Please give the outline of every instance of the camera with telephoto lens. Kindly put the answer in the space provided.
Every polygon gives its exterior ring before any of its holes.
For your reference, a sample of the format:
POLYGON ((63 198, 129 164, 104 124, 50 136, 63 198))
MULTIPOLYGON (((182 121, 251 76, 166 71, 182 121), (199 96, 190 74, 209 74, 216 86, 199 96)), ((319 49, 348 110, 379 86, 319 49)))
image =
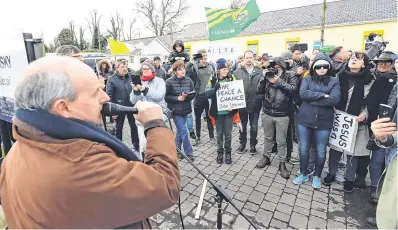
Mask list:
POLYGON ((269 65, 267 67, 267 71, 265 73, 265 77, 268 78, 272 78, 278 74, 278 70, 279 69, 275 68, 276 63, 274 59, 273 61, 272 58, 269 62, 269 65))

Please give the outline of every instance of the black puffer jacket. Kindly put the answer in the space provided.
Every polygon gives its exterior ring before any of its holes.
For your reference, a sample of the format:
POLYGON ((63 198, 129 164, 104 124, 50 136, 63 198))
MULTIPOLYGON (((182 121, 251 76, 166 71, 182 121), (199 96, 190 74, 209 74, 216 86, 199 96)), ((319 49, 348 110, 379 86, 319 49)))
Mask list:
POLYGON ((190 101, 194 99, 194 94, 190 95, 186 97, 185 101, 178 101, 178 97, 184 92, 186 93, 194 91, 194 85, 191 79, 187 77, 179 78, 178 78, 174 76, 166 80, 166 91, 165 100, 167 103, 167 107, 172 111, 173 115, 186 115, 191 113, 192 109, 190 101))
POLYGON ((276 64, 282 67, 283 71, 282 75, 280 76, 274 84, 269 81, 266 77, 263 77, 258 86, 258 94, 264 98, 263 103, 263 112, 268 115, 276 117, 288 116, 293 113, 292 106, 292 99, 295 94, 298 90, 298 87, 300 79, 296 76, 294 72, 286 71, 286 66, 284 60, 279 57, 275 59, 276 64))
POLYGON ((173 46, 173 50, 170 54, 168 59, 171 64, 172 64, 177 61, 176 58, 184 58, 184 63, 190 62, 189 61, 190 59, 188 54, 185 52, 185 48, 183 42, 180 40, 176 40, 173 46), (181 52, 177 52, 176 47, 177 45, 182 47, 182 51, 181 52))
POLYGON ((131 102, 130 101, 130 95, 132 91, 131 80, 131 78, 128 74, 124 77, 123 78, 116 73, 113 76, 108 79, 106 86, 106 92, 110 98, 110 101, 117 104, 125 106, 133 106, 131 102))

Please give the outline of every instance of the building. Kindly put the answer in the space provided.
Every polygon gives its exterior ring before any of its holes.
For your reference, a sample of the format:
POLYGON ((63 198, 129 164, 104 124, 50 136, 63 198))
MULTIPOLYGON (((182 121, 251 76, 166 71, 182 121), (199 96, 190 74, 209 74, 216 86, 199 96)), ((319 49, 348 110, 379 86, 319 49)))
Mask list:
MULTIPOLYGON (((186 26, 182 31, 173 35, 174 40, 179 39, 184 41, 187 50, 196 52, 199 47, 226 47, 234 47, 236 53, 242 53, 246 50, 252 50, 255 54, 268 53, 275 56, 288 49, 289 46, 296 43, 307 43, 309 52, 319 47, 320 42, 322 10, 323 4, 315 4, 306 6, 274 11, 262 13, 259 18, 237 36, 229 39, 209 42, 207 27, 205 22, 191 24, 186 26)), ((353 51, 364 51, 366 44, 369 44, 368 35, 373 32, 382 35, 385 41, 389 41, 388 50, 398 52, 398 41, 397 0, 344 0, 340 1, 327 3, 325 31, 324 38, 324 45, 341 45, 353 51)), ((172 44, 170 35, 165 35, 158 38, 164 45, 170 49, 172 44)))

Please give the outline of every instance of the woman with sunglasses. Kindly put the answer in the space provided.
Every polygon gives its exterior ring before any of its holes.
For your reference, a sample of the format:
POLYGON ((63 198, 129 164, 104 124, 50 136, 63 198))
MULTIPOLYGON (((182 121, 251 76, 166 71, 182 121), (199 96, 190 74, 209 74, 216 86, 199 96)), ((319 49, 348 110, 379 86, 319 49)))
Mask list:
POLYGON ((299 140, 300 168, 300 173, 293 181, 294 184, 299 185, 310 179, 309 178, 307 168, 309 157, 309 150, 313 138, 317 155, 316 157, 315 172, 313 176, 312 186, 317 189, 321 188, 321 175, 324 165, 326 157, 326 150, 328 143, 331 130, 333 126, 334 112, 334 106, 338 104, 340 100, 340 87, 338 79, 332 76, 332 65, 329 56, 323 53, 316 56, 310 70, 310 75, 305 78, 302 82, 300 90, 300 96, 302 100, 302 104, 300 108, 297 116, 299 140))
MULTIPOLYGON (((192 107, 190 102, 192 101, 195 95, 194 87, 194 83, 190 78, 185 76, 185 66, 184 61, 180 60, 175 62, 172 66, 173 76, 166 80, 166 94, 165 99, 167 103, 167 107, 171 110, 177 131, 176 132, 175 142, 177 148, 181 149, 181 146, 183 146, 185 155, 192 161, 194 160, 193 155, 193 149, 189 139, 187 127, 187 120, 188 114, 192 113, 192 107)), ((181 160, 183 158, 178 152, 178 156, 181 160)))
MULTIPOLYGON (((367 143, 369 139, 369 131, 367 123, 368 112, 365 99, 368 95, 375 78, 371 71, 371 67, 367 54, 360 52, 355 52, 350 56, 348 64, 338 73, 340 84, 341 99, 339 104, 335 108, 348 114, 356 116, 356 122, 359 122, 356 138, 354 153, 345 152, 347 155, 347 164, 345 174, 344 191, 348 193, 353 192, 354 186, 358 188, 365 188, 365 178, 367 174, 367 169, 370 159, 370 151, 366 149, 367 143)), ((324 179, 324 185, 330 185, 334 179, 338 168, 338 162, 344 152, 331 146, 329 157, 329 173, 324 179)))
MULTIPOLYGON (((140 79, 133 79, 136 77, 132 75, 132 83, 131 83, 133 90, 130 96, 131 104, 135 104, 139 101, 147 101, 159 104, 165 111, 166 107, 165 98, 166 88, 164 80, 162 78, 156 77, 156 72, 153 61, 147 58, 141 65, 141 76, 136 76, 140 79)), ((144 126, 140 122, 136 121, 138 132, 140 145, 140 152, 142 157, 146 148, 146 139, 144 131, 144 126)), ((164 115, 163 119, 167 122, 167 117, 164 115)))

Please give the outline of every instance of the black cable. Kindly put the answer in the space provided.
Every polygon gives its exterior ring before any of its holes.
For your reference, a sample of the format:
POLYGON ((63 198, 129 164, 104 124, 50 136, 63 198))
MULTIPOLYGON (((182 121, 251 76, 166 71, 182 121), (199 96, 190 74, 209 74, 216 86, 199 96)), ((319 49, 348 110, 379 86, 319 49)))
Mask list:
MULTIPOLYGON (((182 227, 182 229, 185 229, 184 222, 183 223, 183 218, 181 208, 181 201, 179 196, 178 205, 180 218, 182 227)), ((167 113, 168 112, 163 112, 163 114, 167 117, 169 124, 171 130, 173 131, 173 129, 170 118, 167 113)))

